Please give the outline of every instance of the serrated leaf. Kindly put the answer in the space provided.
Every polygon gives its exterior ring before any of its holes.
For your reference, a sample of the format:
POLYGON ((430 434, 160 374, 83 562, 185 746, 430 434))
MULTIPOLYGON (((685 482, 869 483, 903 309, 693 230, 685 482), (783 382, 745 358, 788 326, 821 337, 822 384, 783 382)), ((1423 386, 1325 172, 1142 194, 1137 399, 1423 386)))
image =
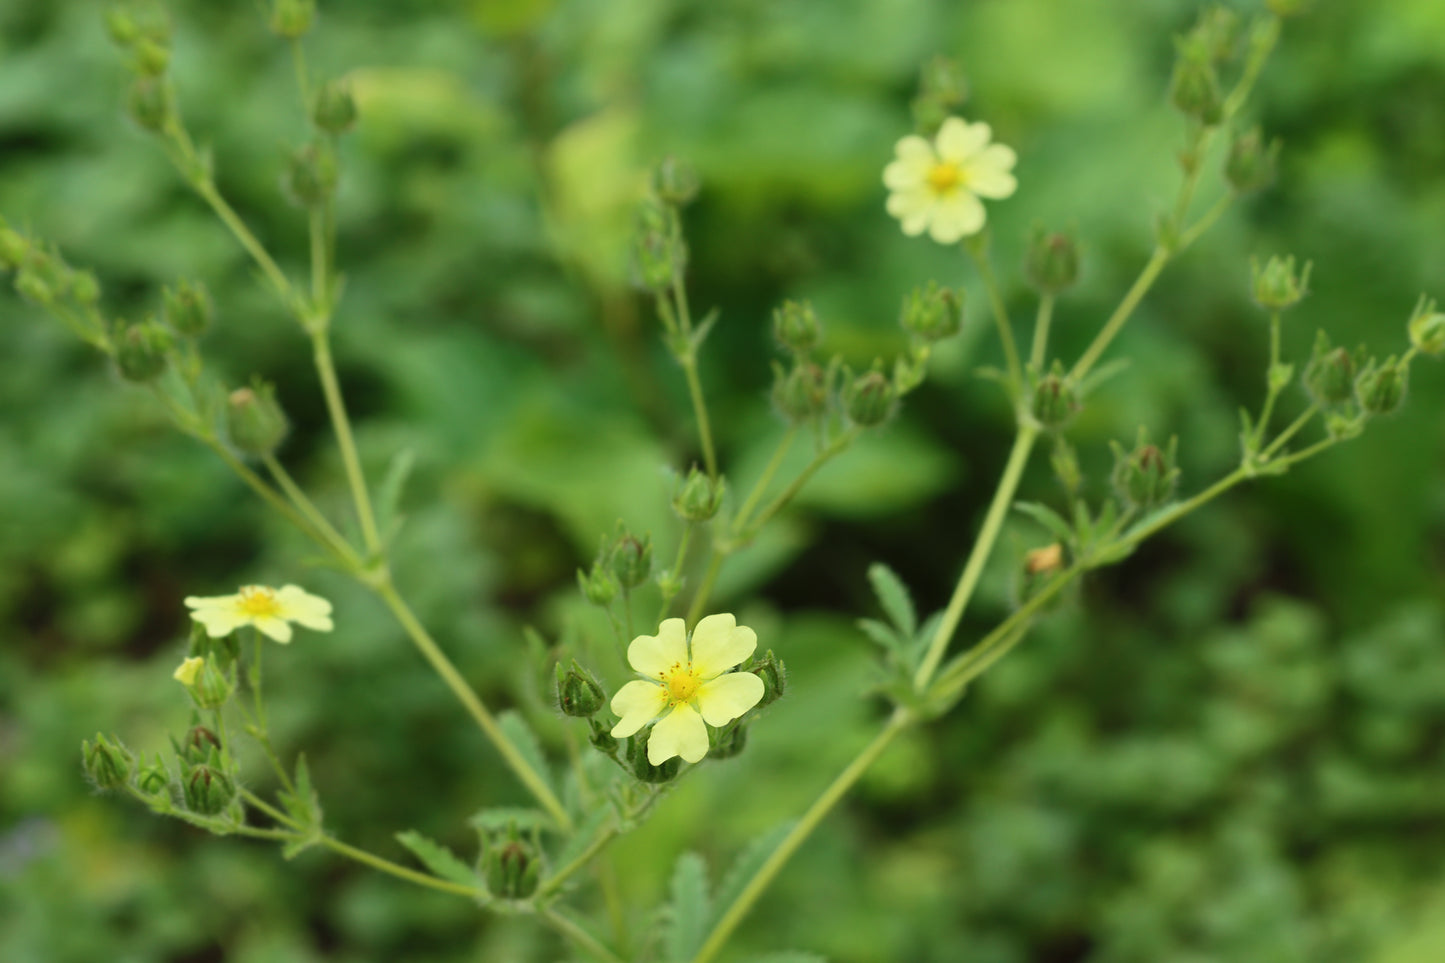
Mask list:
POLYGON ((750 842, 734 861, 723 878, 716 896, 715 906, 719 912, 726 912, 761 866, 774 851, 794 825, 789 820, 750 842))
POLYGON ((682 962, 691 959, 701 944, 709 928, 711 912, 709 897, 706 863, 700 855, 686 851, 677 860, 672 879, 669 911, 665 919, 664 948, 667 960, 682 962))
POLYGON ((508 710, 497 715, 498 725, 520 754, 533 769, 547 786, 555 791, 551 771, 540 744, 532 730, 523 718, 516 711, 508 710))
POLYGON ((318 796, 313 786, 304 752, 297 757, 293 783, 294 793, 283 790, 278 793, 278 797, 287 813, 305 828, 319 828, 323 821, 323 815, 318 796))
POLYGON ((1061 542, 1072 542, 1074 531, 1067 521, 1056 511, 1043 504, 1034 502, 1016 502, 1013 507, 1018 511, 1032 518, 1045 528, 1061 542))
POLYGON ((479 881, 473 870, 449 849, 412 830, 398 832, 395 838, 416 856, 419 861, 430 871, 437 876, 463 886, 478 887, 479 881))
POLYGON ((469 818, 469 824, 483 833, 504 832, 514 825, 520 833, 554 828, 550 818, 540 810, 522 807, 491 807, 480 810, 469 818))
POLYGON ((916 611, 908 589, 896 573, 883 563, 874 563, 868 568, 867 576, 884 611, 892 621, 902 637, 909 638, 915 633, 917 626, 916 611))
POLYGON ((856 624, 870 639, 886 651, 895 654, 902 654, 904 647, 904 640, 900 638, 892 628, 876 620, 868 619, 859 619, 856 624))

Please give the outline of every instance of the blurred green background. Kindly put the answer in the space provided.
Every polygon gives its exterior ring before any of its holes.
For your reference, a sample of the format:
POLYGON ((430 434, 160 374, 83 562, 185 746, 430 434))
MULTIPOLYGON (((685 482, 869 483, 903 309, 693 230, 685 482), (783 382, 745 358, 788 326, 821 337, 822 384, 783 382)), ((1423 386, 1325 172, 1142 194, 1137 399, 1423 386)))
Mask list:
MULTIPOLYGON (((974 274, 957 252, 903 237, 884 212, 880 171, 904 131, 918 67, 936 52, 959 58, 973 87, 967 110, 1020 152, 1018 195, 990 208, 997 258, 1016 318, 1034 308, 1016 267, 1031 225, 1077 226, 1086 246, 1083 284, 1060 303, 1056 339, 1065 358, 1078 353, 1149 253, 1152 217, 1173 198, 1179 123, 1163 103, 1175 34, 1196 16, 1192 1, 902 0, 478 0, 470 2, 325 3, 311 65, 354 78, 364 117, 345 147, 340 253, 347 284, 334 337, 369 469, 410 448, 417 465, 395 567, 400 585, 472 682, 497 707, 517 705, 559 746, 522 639, 525 624, 553 638, 582 622, 572 574, 620 516, 673 552, 669 473, 696 456, 681 375, 662 350, 649 306, 628 287, 629 214, 648 165, 670 152, 696 163, 705 187, 688 216, 693 304, 722 310, 702 364, 726 471, 745 490, 781 431, 767 404, 770 308, 784 296, 814 299, 834 347, 857 366, 899 350, 898 301, 926 278, 969 287, 972 335, 989 327, 974 274)), ((953 715, 897 744, 793 861, 735 939, 730 959, 791 947, 842 961, 1424 963, 1445 957, 1445 369, 1418 362, 1407 411, 1289 476, 1232 493, 1099 578, 973 691, 953 715)), ((409 826, 471 852, 466 817, 481 805, 522 800, 516 784, 373 599, 330 572, 302 568, 307 550, 207 453, 169 429, 157 408, 46 317, 6 292, 0 314, 0 958, 10 963, 185 961, 556 960, 569 950, 528 920, 496 917, 312 851, 289 864, 263 843, 218 840, 89 791, 78 768, 78 742, 101 728, 153 752, 187 719, 171 678, 186 627, 181 597, 294 579, 337 603, 337 632, 305 635, 267 661, 279 745, 307 751, 335 832, 402 861, 391 834, 409 826)), ((1249 114, 1286 140, 1279 186, 1242 204, 1166 275, 1114 352, 1134 362, 1093 400, 1071 433, 1102 495, 1109 439, 1178 432, 1187 491, 1233 466, 1239 406, 1260 400, 1266 327, 1248 299, 1248 256, 1290 253, 1315 261, 1313 296, 1287 319, 1286 352, 1303 361, 1316 326, 1380 353, 1398 349, 1417 293, 1445 294, 1445 7, 1435 0, 1329 3, 1289 26, 1249 114)), ((798 812, 867 738, 884 710, 866 697, 872 657, 853 620, 876 614, 863 573, 887 560, 929 610, 944 604, 1010 440, 1006 404, 973 370, 997 359, 990 337, 966 336, 935 359, 934 376, 894 422, 824 473, 784 525, 728 569, 720 598, 789 662, 792 686, 738 759, 691 777, 615 855, 636 931, 645 931, 679 851, 698 849, 718 875, 746 842, 798 812)), ((232 380, 273 378, 296 426, 284 460, 342 518, 346 496, 304 343, 233 242, 121 112, 126 76, 93 3, 0 2, 0 211, 99 273, 113 311, 131 318, 158 309, 161 284, 200 276, 220 305, 207 353, 232 380)), ((290 271, 304 270, 304 225, 277 188, 285 157, 304 134, 289 58, 250 4, 174 3, 176 77, 191 128, 215 149, 220 185, 290 271)), ((1014 587, 1007 567, 1043 536, 1017 519, 964 629, 970 637, 1006 613, 1014 587)), ((1040 458, 1024 497, 1058 501, 1040 458)))

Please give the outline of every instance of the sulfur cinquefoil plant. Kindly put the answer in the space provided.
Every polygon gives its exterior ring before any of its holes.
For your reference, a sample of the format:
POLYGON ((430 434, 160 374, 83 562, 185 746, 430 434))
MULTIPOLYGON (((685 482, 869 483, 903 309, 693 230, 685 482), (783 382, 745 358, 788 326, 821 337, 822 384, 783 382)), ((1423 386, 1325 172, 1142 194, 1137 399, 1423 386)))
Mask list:
MULTIPOLYGON (((163 292, 160 316, 128 324, 106 315, 97 278, 68 264, 51 244, 5 225, 0 231, 0 259, 22 297, 61 322, 107 359, 130 387, 150 393, 179 429, 213 452, 253 494, 386 605, 400 630, 498 751, 534 805, 487 809, 473 817, 480 851, 463 855, 409 830, 396 836, 414 862, 359 849, 331 832, 304 755, 271 741, 262 656, 304 630, 283 658, 306 659, 306 633, 333 629, 332 603, 293 583, 186 597, 193 625, 173 674, 194 715, 168 754, 133 751, 113 735, 84 742, 83 767, 93 783, 202 830, 278 843, 287 858, 316 847, 406 882, 469 900, 487 912, 530 914, 592 960, 713 961, 793 854, 899 734, 953 711, 973 682, 1022 642, 1056 599, 1089 572, 1118 562, 1159 531, 1246 481, 1280 474, 1354 437, 1402 403, 1413 361, 1445 353, 1445 317, 1423 298, 1405 326, 1409 346, 1385 360, 1338 348, 1321 332, 1311 358, 1295 363, 1281 356, 1281 321, 1308 293, 1310 267, 1284 256, 1253 267, 1254 296, 1267 320, 1270 344, 1259 411, 1242 413, 1238 467, 1189 495, 1177 495, 1176 442, 1117 445, 1107 497, 1092 495, 1068 436, 1069 423, 1111 372, 1105 354, 1168 265, 1185 254, 1239 196, 1269 185, 1277 149, 1244 121, 1246 104, 1293 5, 1277 0, 1243 33, 1233 16, 1211 9, 1181 41, 1169 96, 1183 121, 1178 198, 1160 220, 1153 253, 1083 352, 1070 361, 1050 351, 1055 300, 1075 283, 1080 255, 1071 235, 1039 232, 1023 269, 1038 298, 1030 343, 1022 349, 996 277, 987 236, 988 209, 1019 191, 1013 148, 995 141, 983 104, 965 120, 959 75, 943 61, 928 68, 914 108, 918 129, 897 141, 891 162, 880 144, 881 203, 917 243, 958 247, 974 264, 1000 344, 1004 368, 989 372, 1014 412, 1015 440, 944 611, 920 620, 904 585, 882 562, 868 572, 891 623, 861 623, 880 649, 881 697, 892 706, 879 732, 801 814, 741 865, 715 899, 700 859, 682 854, 658 939, 624 946, 599 934, 594 886, 615 899, 613 875, 601 871, 610 844, 648 819, 680 781, 746 751, 748 731, 786 691, 787 631, 765 639, 711 602, 720 575, 829 463, 885 423, 927 376, 931 351, 962 328, 964 292, 932 283, 903 298, 904 354, 860 373, 821 353, 823 327, 810 304, 789 301, 776 309, 773 405, 787 430, 758 478, 740 495, 727 486, 697 362, 717 316, 694 317, 688 298, 683 210, 699 187, 681 163, 662 164, 638 210, 634 268, 688 389, 700 459, 677 483, 675 557, 665 569, 654 562, 652 538, 619 526, 577 583, 634 675, 602 678, 577 640, 546 649, 556 702, 578 743, 560 780, 519 713, 497 713, 477 694, 405 600, 392 566, 393 498, 363 472, 329 341, 342 304, 335 229, 338 142, 355 123, 357 108, 344 81, 318 81, 307 68, 304 43, 315 14, 310 0, 274 0, 268 27, 293 50, 309 129, 284 182, 309 231, 309 281, 302 283, 270 253, 218 188, 209 154, 194 140, 169 73, 171 35, 164 17, 116 9, 107 26, 132 71, 129 112, 239 244, 306 338, 349 489, 353 518, 330 518, 279 460, 289 423, 270 384, 223 385, 205 352, 213 305, 201 281, 184 280, 163 292), (1043 534, 1019 573, 1019 602, 1010 615, 959 650, 958 629, 1012 510, 1033 518, 1043 534), (1046 445, 1063 495, 1054 505, 1017 499, 1027 464, 1046 445), (1284 427, 1275 426, 1278 401, 1302 386, 1308 406, 1284 427), (790 450, 806 441, 814 454, 794 476, 781 478, 790 450), (250 741, 271 772, 244 772, 241 744, 250 741)), ((194 593, 224 592, 233 586, 192 585, 194 593)), ((654 910, 614 906, 624 918, 654 910)))

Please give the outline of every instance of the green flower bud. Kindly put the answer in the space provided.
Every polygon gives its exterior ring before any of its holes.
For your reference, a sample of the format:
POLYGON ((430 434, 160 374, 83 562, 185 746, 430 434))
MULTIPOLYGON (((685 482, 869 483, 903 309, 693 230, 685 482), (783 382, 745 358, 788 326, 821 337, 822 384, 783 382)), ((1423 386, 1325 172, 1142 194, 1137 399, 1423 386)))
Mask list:
POLYGON ((694 466, 679 487, 672 501, 673 509, 683 520, 697 523, 706 522, 716 515, 721 506, 725 489, 725 482, 720 478, 715 480, 694 466))
POLYGON ((588 573, 578 568, 577 576, 579 587, 585 597, 591 604, 606 608, 614 599, 619 589, 619 585, 610 572, 599 560, 588 573))
POLYGON ((813 363, 799 360, 787 375, 779 365, 774 364, 775 380, 772 396, 774 405, 786 420, 797 423, 811 421, 826 410, 828 398, 828 378, 823 369, 813 363))
POLYGON ((862 427, 872 427, 882 423, 891 415, 895 406, 896 394, 890 380, 879 371, 875 370, 859 376, 848 384, 843 393, 843 405, 848 418, 854 423, 862 427))
POLYGON ((1371 415, 1389 414, 1398 408, 1403 400, 1408 384, 1408 366, 1392 355, 1381 364, 1371 359, 1357 379, 1355 387, 1356 396, 1362 408, 1371 415))
POLYGON ((300 207, 309 208, 321 205, 334 193, 339 177, 337 161, 332 148, 324 141, 317 140, 306 144, 292 155, 283 182, 286 192, 293 203, 300 207))
POLYGON ((709 730, 709 743, 708 758, 719 760, 731 758, 741 753, 746 746, 747 740, 747 727, 741 724, 736 724, 730 727, 709 730))
POLYGON ((818 345, 821 340, 822 331, 820 323, 810 302, 787 300, 776 309, 773 316, 773 334, 779 345, 785 349, 798 354, 805 354, 818 345))
POLYGON ((539 855, 531 844, 519 839, 514 838, 489 846, 484 858, 484 873, 488 889, 492 895, 500 899, 519 900, 528 898, 535 892, 540 878, 540 862, 539 855))
POLYGON ((100 285, 94 274, 88 271, 71 271, 67 277, 70 296, 80 305, 89 307, 94 305, 98 302, 100 295, 100 285))
POLYGON ((354 125, 357 118, 357 107, 349 84, 344 81, 334 80, 322 85, 315 96, 312 111, 312 118, 317 127, 330 133, 339 135, 348 132, 354 125))
POLYGON ((276 400, 274 386, 256 378, 250 388, 240 388, 229 394, 226 415, 229 436, 234 446, 246 454, 262 457, 273 454, 287 435, 290 426, 284 412, 276 400))
POLYGON ((168 796, 171 783, 170 773, 157 755, 154 763, 139 769, 136 779, 136 787, 142 793, 148 796, 156 797, 164 795, 168 796))
POLYGON ((1261 269, 1256 260, 1251 260, 1254 299, 1260 306, 1273 311, 1287 310, 1299 302, 1308 291, 1308 283, 1312 265, 1307 261, 1301 273, 1297 272, 1294 256, 1283 258, 1272 256, 1261 269))
POLYGON ((1056 362, 1051 372, 1036 379, 1032 398, 1031 413, 1041 426, 1048 430, 1058 430, 1065 426, 1074 416, 1080 408, 1074 387, 1065 376, 1061 365, 1056 362))
POLYGON ((134 757, 118 739, 112 740, 98 732, 93 743, 87 740, 82 742, 82 760, 84 770, 88 778, 99 790, 110 790, 118 788, 125 784, 133 767, 134 757))
POLYGON ((144 322, 127 326, 117 332, 115 363, 122 377, 133 382, 142 383, 154 381, 167 369, 173 341, 170 331, 153 319, 149 319, 144 322))
POLYGON ((1432 356, 1439 356, 1445 353, 1445 315, 1437 311, 1434 301, 1427 301, 1422 298, 1407 325, 1408 334, 1412 345, 1420 352, 1432 356))
POLYGON ((1345 403, 1353 398, 1357 366, 1355 358, 1343 348, 1333 348, 1326 333, 1321 330, 1317 335, 1311 359, 1304 373, 1303 382, 1312 399, 1323 407, 1345 403))
POLYGON ((165 77, 138 76, 132 83, 128 97, 128 109, 131 116, 139 126, 148 131, 155 132, 163 131, 174 116, 174 101, 169 83, 165 77))
POLYGON ((208 765, 202 765, 190 770, 183 784, 183 795, 187 808, 196 813, 213 816, 222 812, 235 796, 235 788, 232 782, 223 772, 208 765))
POLYGON ((107 11, 105 15, 105 22, 107 31, 113 42, 122 47, 127 47, 136 42, 141 36, 141 30, 127 10, 120 8, 114 8, 107 11))
POLYGON ((16 270, 24 263, 31 249, 31 244, 25 237, 0 221, 0 266, 10 270, 16 270))
POLYGON ((647 759, 647 743, 651 733, 647 730, 629 738, 626 755, 626 760, 628 767, 636 779, 646 784, 661 784, 670 781, 676 777, 680 768, 680 757, 671 757, 659 766, 653 766, 647 759))
POLYGON ((213 659, 206 659, 194 684, 187 687, 196 705, 203 709, 217 709, 224 705, 234 691, 234 686, 227 672, 222 671, 213 659))
POLYGON ((935 343, 956 335, 962 326, 964 311, 964 292, 960 289, 943 288, 931 281, 925 286, 915 289, 904 298, 900 321, 901 326, 907 331, 927 343, 935 343))
POLYGON ((1232 140, 1225 164, 1225 178, 1238 193, 1246 193, 1266 188, 1275 180, 1280 145, 1278 139, 1266 145, 1260 126, 1256 125, 1241 133, 1237 131, 1232 140))
POLYGON ((747 670, 758 676, 764 684, 764 694, 756 708, 763 708, 773 703, 784 694, 787 674, 785 664, 769 649, 761 659, 756 659, 747 670))
POLYGON ((573 659, 570 668, 565 669, 560 662, 556 665, 556 694, 559 707, 564 714, 575 717, 591 717, 604 705, 606 697, 601 686, 589 672, 573 659))
POLYGON ((1147 442, 1147 434, 1141 429, 1136 447, 1128 454, 1116 443, 1111 444, 1115 455, 1115 466, 1111 478, 1116 494, 1125 505, 1144 512, 1166 503, 1173 497, 1180 471, 1175 467, 1177 440, 1171 440, 1166 452, 1147 442))
POLYGON ((214 732, 205 726, 196 725, 189 730, 181 747, 180 755, 184 762, 191 765, 197 765, 204 764, 211 756, 213 750, 219 751, 221 747, 221 742, 214 732))
POLYGON ((686 244, 673 228, 671 210, 656 198, 649 198, 639 210, 634 246, 635 271, 639 284, 646 290, 661 291, 670 287, 684 272, 687 259, 686 244))
POLYGON ((597 749, 607 755, 615 758, 618 746, 618 740, 611 735, 610 727, 591 717, 589 721, 590 732, 589 741, 597 749))
POLYGON ((274 0, 272 7, 269 25, 271 30, 279 36, 289 39, 296 39, 308 32, 314 21, 316 9, 314 0, 274 0))
POLYGON ((32 303, 44 306, 51 304, 55 297, 55 292, 49 283, 35 270, 29 266, 25 266, 17 275, 15 281, 15 289, 22 298, 32 303))
POLYGON ((169 65, 170 51, 166 46, 148 38, 141 38, 134 46, 133 70, 141 77, 157 78, 164 75, 169 65))
POLYGON ((612 573, 623 588, 630 590, 638 587, 647 581, 651 572, 652 556, 650 534, 644 535, 641 541, 620 527, 620 536, 614 545, 610 561, 612 573))
POLYGON ((1175 66, 1170 89, 1170 99, 1173 106, 1186 116, 1192 118, 1207 127, 1216 126, 1222 118, 1223 99, 1215 68, 1208 58, 1189 52, 1181 52, 1175 66))
POLYGON ((1239 35, 1239 16, 1228 8, 1211 4, 1203 9, 1196 24, 1182 42, 1182 46, 1187 56, 1200 57, 1214 63, 1223 62, 1232 59, 1239 35))
POLYGON ((689 204, 696 196, 699 186, 699 181, 695 169, 673 157, 667 157, 662 160, 652 172, 652 189, 659 198, 666 202, 680 207, 689 204))
POLYGON ((1025 258, 1024 269, 1025 275, 1032 287, 1041 294, 1056 295, 1073 286, 1077 279, 1079 270, 1079 254, 1077 242, 1072 234, 1064 232, 1047 232, 1040 228, 1035 228, 1025 258))
POLYGON ((200 282, 181 281, 175 288, 166 288, 163 293, 163 316, 166 323, 176 332, 184 337, 193 338, 200 336, 209 328, 213 314, 212 304, 205 286, 200 282))

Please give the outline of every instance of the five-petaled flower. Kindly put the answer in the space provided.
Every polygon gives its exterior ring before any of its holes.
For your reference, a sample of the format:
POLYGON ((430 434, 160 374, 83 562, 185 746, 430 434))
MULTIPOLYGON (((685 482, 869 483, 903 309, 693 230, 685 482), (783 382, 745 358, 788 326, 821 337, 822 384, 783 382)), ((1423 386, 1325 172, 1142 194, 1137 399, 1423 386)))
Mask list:
POLYGON ((630 644, 627 658, 633 669, 646 678, 624 684, 612 698, 611 709, 622 718, 610 732, 615 737, 631 736, 656 718, 648 743, 648 760, 654 767, 677 755, 691 764, 700 761, 710 748, 706 725, 719 727, 743 715, 764 697, 764 683, 752 672, 727 672, 753 654, 757 643, 755 631, 737 624, 733 614, 717 614, 701 619, 695 627, 689 645, 683 618, 663 620, 656 636, 641 635, 630 644))
POLYGON ((224 637, 243 625, 253 625, 262 633, 279 643, 288 643, 292 636, 291 621, 315 631, 332 631, 331 602, 306 592, 298 586, 287 585, 275 590, 267 586, 249 585, 241 588, 238 594, 218 597, 188 597, 183 601, 192 610, 191 617, 202 624, 211 638, 224 637))
POLYGON ((981 230, 987 217, 980 198, 1003 199, 1013 194, 1018 184, 1011 171, 1017 159, 1014 150, 1002 144, 990 144, 991 129, 987 123, 969 124, 956 116, 945 119, 932 143, 917 134, 903 137, 896 145, 896 158, 884 169, 883 182, 890 192, 887 202, 887 212, 901 221, 904 233, 913 237, 927 231, 933 240, 950 245, 981 230))

